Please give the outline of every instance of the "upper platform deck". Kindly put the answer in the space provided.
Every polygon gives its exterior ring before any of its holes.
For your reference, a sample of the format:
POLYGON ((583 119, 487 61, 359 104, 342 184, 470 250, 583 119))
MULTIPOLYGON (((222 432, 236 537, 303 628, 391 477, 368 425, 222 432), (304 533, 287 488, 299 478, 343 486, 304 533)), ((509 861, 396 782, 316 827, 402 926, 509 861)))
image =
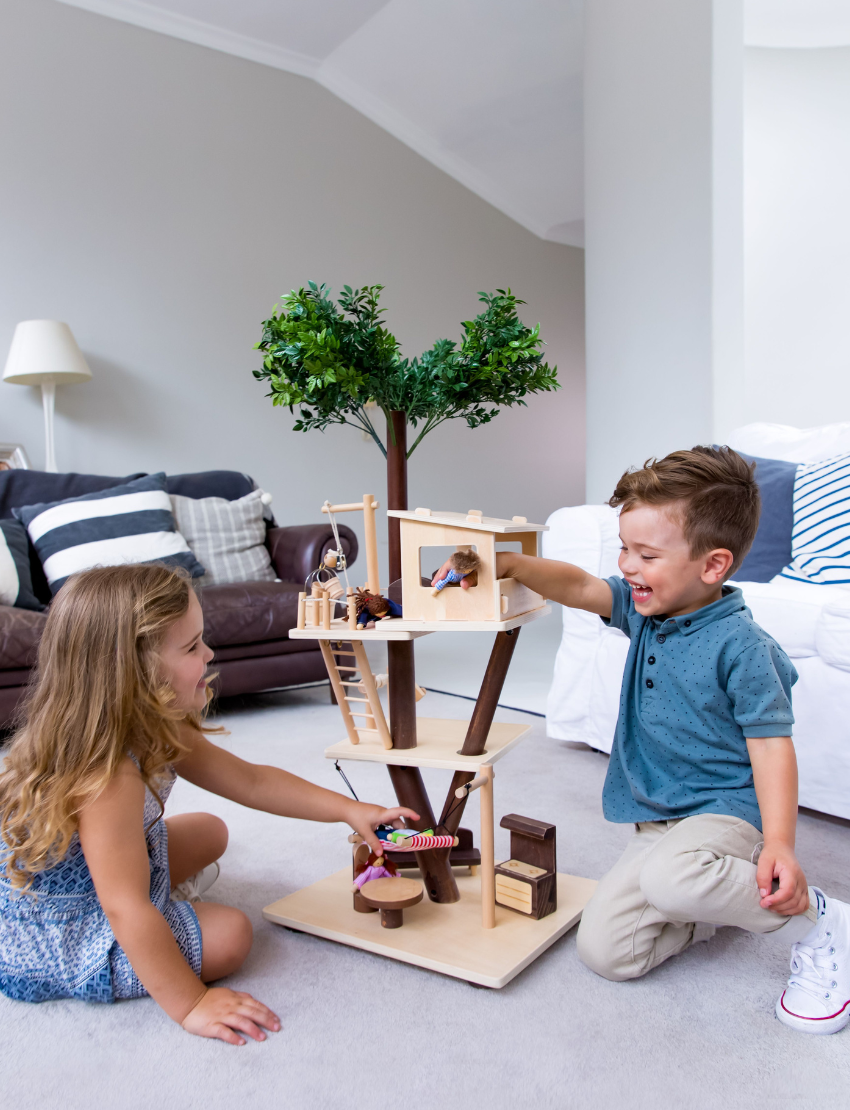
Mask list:
POLYGON ((453 632, 457 633, 482 632, 495 633, 514 629, 551 613, 551 606, 546 605, 503 621, 484 620, 480 621, 417 621, 400 618, 387 618, 376 623, 375 628, 351 631, 345 619, 332 620, 330 630, 314 627, 290 630, 288 634, 292 640, 365 641, 408 641, 435 632, 453 632))

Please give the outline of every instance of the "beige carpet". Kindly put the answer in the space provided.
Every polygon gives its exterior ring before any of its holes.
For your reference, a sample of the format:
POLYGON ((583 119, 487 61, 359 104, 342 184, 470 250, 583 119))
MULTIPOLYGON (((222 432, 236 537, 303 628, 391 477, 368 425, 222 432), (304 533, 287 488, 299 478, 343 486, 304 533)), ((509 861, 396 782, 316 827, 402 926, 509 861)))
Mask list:
MULTIPOLYGON (((729 928, 638 982, 617 985, 597 978, 577 961, 573 931, 502 991, 489 991, 274 926, 261 919, 262 906, 346 864, 349 854, 345 827, 311 825, 247 811, 178 781, 169 811, 208 809, 229 822, 231 839, 215 895, 249 913, 256 927, 253 954, 230 985, 250 991, 280 1012, 284 1029, 266 1043, 234 1048, 183 1034, 149 999, 101 1007, 72 1001, 31 1005, 0 999, 0 1018, 5 1044, 0 1106, 9 1110, 100 1110, 106 1108, 365 1110, 405 1107, 415 1110, 504 1110, 744 1108, 778 1105, 822 1110, 847 1106, 850 1075, 850 1031, 831 1037, 806 1037, 777 1023, 772 1007, 787 973, 787 952, 776 944, 729 928)), ((496 813, 519 812, 557 823, 560 868, 596 878, 613 863, 630 829, 605 823, 599 798, 607 760, 602 755, 547 739, 540 719, 501 711, 501 720, 529 720, 534 732, 496 771, 496 813)), ((246 759, 283 766, 327 786, 337 786, 337 775, 321 755, 325 744, 341 737, 340 720, 322 688, 254 698, 228 707, 222 716, 232 733, 225 742, 246 759)), ((806 814, 800 822, 799 851, 811 882, 850 900, 850 827, 806 814)), ((349 764, 349 774, 360 797, 391 804, 392 796, 384 768, 349 764)), ((429 695, 418 707, 427 715, 464 717, 470 707, 463 700, 429 695)), ((446 789, 448 772, 429 775, 435 794, 446 789)), ((507 852, 507 833, 497 830, 497 853, 507 852)), ((467 825, 477 828, 477 810, 471 805, 467 825)))

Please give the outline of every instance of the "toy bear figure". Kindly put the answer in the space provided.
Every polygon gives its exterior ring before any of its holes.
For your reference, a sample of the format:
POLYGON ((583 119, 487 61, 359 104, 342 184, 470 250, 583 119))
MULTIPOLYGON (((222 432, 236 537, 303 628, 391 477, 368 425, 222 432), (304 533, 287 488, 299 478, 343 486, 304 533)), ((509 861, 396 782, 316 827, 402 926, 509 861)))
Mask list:
POLYGON ((463 548, 455 552, 450 559, 450 568, 445 576, 432 587, 432 595, 437 596, 443 588, 451 584, 460 583, 463 579, 479 570, 481 565, 481 561, 478 555, 469 548, 463 548))

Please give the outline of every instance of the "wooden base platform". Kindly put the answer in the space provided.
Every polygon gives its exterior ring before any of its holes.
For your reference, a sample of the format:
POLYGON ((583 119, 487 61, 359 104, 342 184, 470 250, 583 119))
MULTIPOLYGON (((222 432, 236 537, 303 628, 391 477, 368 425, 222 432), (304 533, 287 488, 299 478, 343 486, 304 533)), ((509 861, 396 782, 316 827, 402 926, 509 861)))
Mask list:
POLYGON ((263 914, 268 921, 490 988, 502 988, 577 923, 597 884, 594 880, 558 874, 558 910, 537 922, 497 905, 495 929, 481 928, 481 877, 455 874, 461 901, 450 904, 438 904, 426 900, 406 911, 401 929, 382 929, 379 913, 359 914, 352 907, 350 866, 265 908, 263 914))

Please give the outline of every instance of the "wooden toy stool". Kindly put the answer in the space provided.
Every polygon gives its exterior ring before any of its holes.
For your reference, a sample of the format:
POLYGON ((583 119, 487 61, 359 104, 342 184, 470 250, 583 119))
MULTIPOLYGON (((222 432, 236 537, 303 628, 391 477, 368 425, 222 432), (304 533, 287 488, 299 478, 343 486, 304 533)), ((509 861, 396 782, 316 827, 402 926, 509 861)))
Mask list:
POLYGON ((360 896, 367 905, 380 910, 382 927, 392 929, 401 927, 403 923, 403 910, 416 904, 423 899, 424 889, 419 881, 406 878, 379 878, 365 883, 360 890, 360 896))

